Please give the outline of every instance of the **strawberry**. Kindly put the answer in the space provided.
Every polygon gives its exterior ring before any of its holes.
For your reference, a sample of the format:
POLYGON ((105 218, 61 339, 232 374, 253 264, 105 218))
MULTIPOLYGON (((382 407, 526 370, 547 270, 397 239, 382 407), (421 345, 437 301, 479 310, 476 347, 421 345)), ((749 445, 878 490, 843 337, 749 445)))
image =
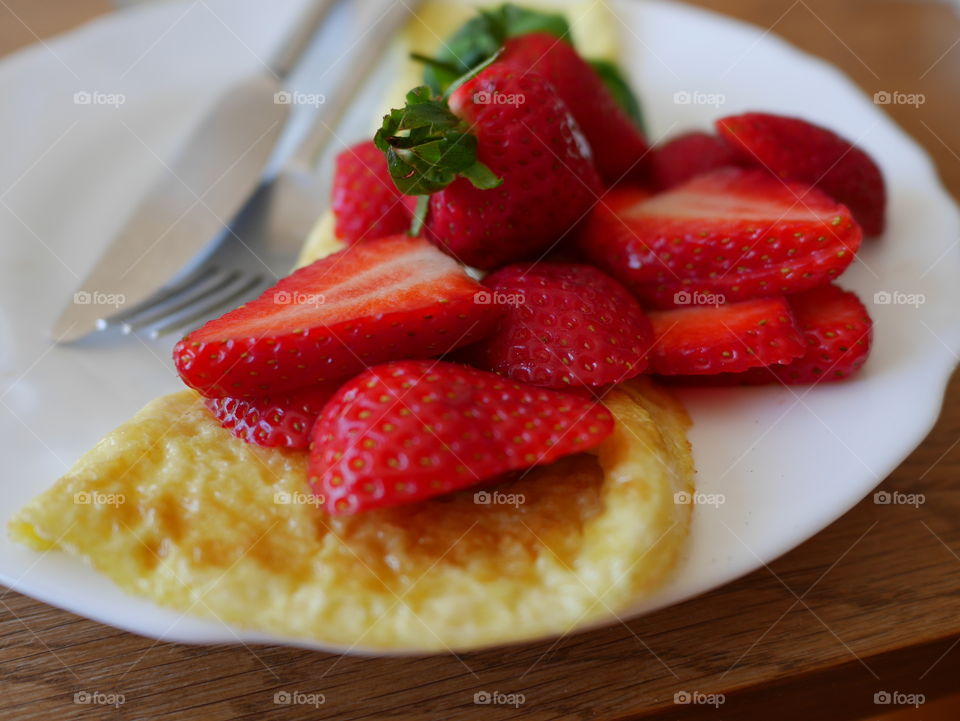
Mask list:
POLYGON ((359 242, 293 273, 252 301, 195 330, 174 347, 174 361, 185 383, 207 396, 241 398, 276 395, 361 372, 368 365, 394 359, 432 357, 481 338, 495 327, 500 312, 496 307, 474 303, 474 294, 486 289, 463 272, 463 268, 424 239, 401 235, 359 242))
POLYGON ((718 131, 740 154, 745 161, 760 164, 782 179, 800 181, 814 186, 849 208, 868 236, 882 234, 885 223, 886 192, 883 177, 876 163, 861 149, 829 130, 800 119, 762 113, 748 113, 722 118, 716 124, 718 131))
POLYGON ((575 385, 598 386, 623 381, 644 371, 647 365, 647 353, 652 341, 651 325, 636 300, 617 282, 592 266, 564 263, 542 263, 528 267, 516 265, 506 267, 485 278, 483 283, 491 289, 488 298, 494 303, 503 304, 507 311, 497 332, 464 350, 472 365, 499 373, 513 380, 553 388, 575 385))
POLYGON ((785 298, 758 299, 716 306, 698 306, 679 309, 651 312, 649 316, 653 329, 655 340, 650 357, 652 372, 664 375, 701 375, 740 371, 776 363, 788 363, 804 354, 804 343, 785 298))
POLYGON ((793 296, 789 300, 798 326, 804 335, 807 351, 802 357, 783 366, 771 366, 770 370, 785 384, 804 384, 844 379, 857 372, 865 362, 870 350, 872 337, 872 320, 863 304, 855 294, 832 285, 827 285, 793 296))
POLYGON ((842 380, 856 373, 864 364, 869 354, 872 336, 872 320, 863 304, 855 294, 832 285, 826 285, 788 298, 797 323, 804 336, 806 351, 804 355, 784 365, 774 365, 764 368, 755 368, 740 374, 725 374, 725 384, 742 384, 751 385, 778 382, 786 385, 809 384, 842 380))
POLYGON ((308 480, 316 493, 323 495, 325 509, 332 514, 345 514, 424 499, 472 486, 512 470, 543 464, 599 445, 613 430, 613 418, 603 406, 580 396, 521 385, 490 373, 451 363, 427 361, 405 361, 376 366, 346 383, 327 404, 313 428, 308 480))
POLYGON ((337 237, 349 243, 365 238, 376 238, 405 232, 411 225, 413 214, 413 199, 400 193, 392 181, 383 155, 371 140, 347 148, 336 156, 333 181, 332 202, 337 237))
POLYGON ((799 292, 824 283, 840 274, 851 262, 861 243, 861 231, 847 209, 817 190, 801 184, 783 182, 762 171, 728 167, 702 176, 648 199, 644 193, 626 189, 612 191, 595 210, 578 240, 583 251, 592 261, 626 285, 643 300, 658 307, 672 307, 678 295, 712 294, 728 301, 799 292))
POLYGON ((522 35, 506 40, 499 61, 515 65, 523 71, 540 74, 552 84, 561 98, 567 105, 591 147, 595 164, 605 184, 613 184, 629 175, 636 174, 648 149, 647 142, 639 127, 618 102, 596 70, 581 57, 569 43, 545 32, 536 32, 522 35))
POLYGON ((340 381, 333 381, 308 389, 304 389, 279 396, 247 399, 229 398, 206 398, 204 403, 221 425, 245 442, 268 447, 282 447, 296 449, 307 449, 309 445, 310 430, 323 407, 340 385, 340 381))
POLYGON ((401 192, 430 196, 417 207, 421 218, 428 208, 427 234, 433 241, 466 264, 486 269, 545 251, 565 235, 587 213, 601 186, 588 147, 568 108, 545 79, 532 73, 525 74, 510 65, 496 62, 455 89, 448 102, 434 98, 425 86, 408 93, 406 108, 391 111, 377 135, 378 147, 387 153, 391 174, 401 192))
POLYGON ((729 144, 716 136, 701 132, 690 132, 677 137, 661 146, 653 148, 649 161, 651 179, 655 186, 661 189, 668 189, 686 182, 697 176, 722 167, 742 165, 741 159, 729 144))

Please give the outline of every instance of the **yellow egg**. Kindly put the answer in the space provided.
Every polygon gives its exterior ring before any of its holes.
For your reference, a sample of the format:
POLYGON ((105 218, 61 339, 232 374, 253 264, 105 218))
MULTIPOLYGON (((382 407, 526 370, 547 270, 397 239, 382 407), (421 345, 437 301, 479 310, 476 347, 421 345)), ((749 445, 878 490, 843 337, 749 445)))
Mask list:
POLYGON ((457 650, 566 632, 613 617, 660 583, 674 563, 686 534, 691 506, 675 503, 675 493, 692 492, 693 465, 685 435, 687 416, 673 398, 644 379, 619 385, 604 401, 617 420, 614 433, 592 454, 579 454, 536 469, 520 480, 421 502, 344 517, 332 517, 319 510, 307 482, 307 453, 261 448, 240 441, 218 425, 193 390, 157 399, 87 453, 66 476, 20 511, 9 527, 15 539, 40 550, 60 548, 85 560, 127 590, 177 610, 283 636, 373 650, 457 650))

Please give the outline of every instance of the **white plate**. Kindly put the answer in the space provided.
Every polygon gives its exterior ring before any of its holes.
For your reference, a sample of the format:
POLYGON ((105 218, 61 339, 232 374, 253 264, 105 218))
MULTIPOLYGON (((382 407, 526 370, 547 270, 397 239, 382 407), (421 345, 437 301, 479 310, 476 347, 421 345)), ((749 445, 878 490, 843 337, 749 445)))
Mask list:
MULTIPOLYGON (((960 217, 922 150, 836 70, 759 29, 678 4, 617 2, 614 7, 623 24, 625 62, 641 92, 654 140, 690 127, 707 128, 715 117, 752 109, 800 115, 832 128, 863 146, 881 164, 890 192, 888 231, 883 238, 866 242, 860 260, 841 278, 841 285, 857 291, 868 304, 876 322, 874 351, 863 373, 852 382, 819 388, 725 389, 682 393, 695 422, 691 437, 699 470, 698 492, 724 498, 722 505, 697 507, 688 552, 671 583, 631 612, 640 613, 699 594, 760 567, 816 533, 862 499, 922 441, 937 417, 960 344, 960 282, 960 217), (925 298, 921 305, 873 303, 876 293, 911 294, 925 298)), ((0 451, 8 470, 0 477, 1 521, 45 487, 96 440, 153 397, 179 388, 169 362, 169 344, 148 347, 135 341, 70 348, 50 347, 45 332, 71 289, 40 244, 31 243, 0 269, 0 333, 16 342, 0 350, 0 371, 8 387, 0 411, 0 451)), ((35 554, 5 539, 0 542, 0 581, 18 591, 86 616, 149 636, 184 642, 268 641, 320 647, 181 616, 120 592, 110 581, 61 553, 35 554)), ((64 230, 48 239, 54 250, 66 250, 71 239, 64 230)), ((357 126, 350 139, 361 137, 367 128, 357 126)), ((370 116, 373 107, 359 109, 357 117, 370 116)))

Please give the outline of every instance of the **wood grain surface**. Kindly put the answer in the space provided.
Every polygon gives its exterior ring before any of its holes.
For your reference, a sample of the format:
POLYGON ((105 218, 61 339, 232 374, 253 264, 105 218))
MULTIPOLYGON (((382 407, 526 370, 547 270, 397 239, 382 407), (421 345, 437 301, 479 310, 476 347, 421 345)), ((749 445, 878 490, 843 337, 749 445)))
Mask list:
MULTIPOLYGON (((885 490, 925 494, 923 506, 878 505, 868 498, 826 530, 766 568, 704 596, 652 615, 552 642, 453 656, 382 659, 345 657, 272 646, 194 647, 156 642, 97 624, 9 591, 0 592, 0 719, 120 718, 125 719, 429 719, 476 720, 524 718, 532 721, 588 719, 759 719, 862 718, 894 709, 874 703, 874 693, 924 694, 928 701, 960 687, 960 385, 954 378, 938 425, 920 448, 882 484, 885 490), (74 702, 76 693, 123 694, 118 707, 74 702), (674 703, 677 693, 724 695, 722 706, 674 703), (474 704, 476 693, 521 694, 523 704, 474 704), (298 701, 319 703, 275 704, 276 693, 295 695, 298 701)), ((870 95, 880 91, 924 94, 922 106, 892 105, 885 108, 931 154, 953 195, 960 195, 960 17, 947 3, 871 0, 700 0, 696 4, 754 22, 843 68, 870 95)), ((103 0, 0 0, 0 53, 5 53, 109 9, 103 0)))

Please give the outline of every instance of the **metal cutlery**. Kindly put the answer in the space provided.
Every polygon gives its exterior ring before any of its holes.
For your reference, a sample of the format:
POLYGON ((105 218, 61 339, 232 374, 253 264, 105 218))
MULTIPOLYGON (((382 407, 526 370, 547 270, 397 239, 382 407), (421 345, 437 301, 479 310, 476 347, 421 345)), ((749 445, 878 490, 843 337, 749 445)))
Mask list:
POLYGON ((355 42, 341 64, 344 69, 318 110, 313 126, 275 177, 263 180, 264 170, 286 122, 290 104, 275 100, 283 92, 281 82, 295 66, 332 5, 332 0, 319 0, 272 63, 276 75, 264 74, 233 88, 211 110, 182 147, 165 176, 132 214, 67 306, 52 330, 57 342, 75 341, 95 330, 118 328, 125 333, 144 332, 153 337, 196 326, 214 313, 256 295, 289 270, 290 261, 321 212, 324 202, 315 173, 316 161, 334 137, 334 129, 397 30, 418 3, 400 0, 366 4, 364 37, 355 42), (106 316, 101 305, 82 301, 100 294, 121 299, 120 307, 106 316))

